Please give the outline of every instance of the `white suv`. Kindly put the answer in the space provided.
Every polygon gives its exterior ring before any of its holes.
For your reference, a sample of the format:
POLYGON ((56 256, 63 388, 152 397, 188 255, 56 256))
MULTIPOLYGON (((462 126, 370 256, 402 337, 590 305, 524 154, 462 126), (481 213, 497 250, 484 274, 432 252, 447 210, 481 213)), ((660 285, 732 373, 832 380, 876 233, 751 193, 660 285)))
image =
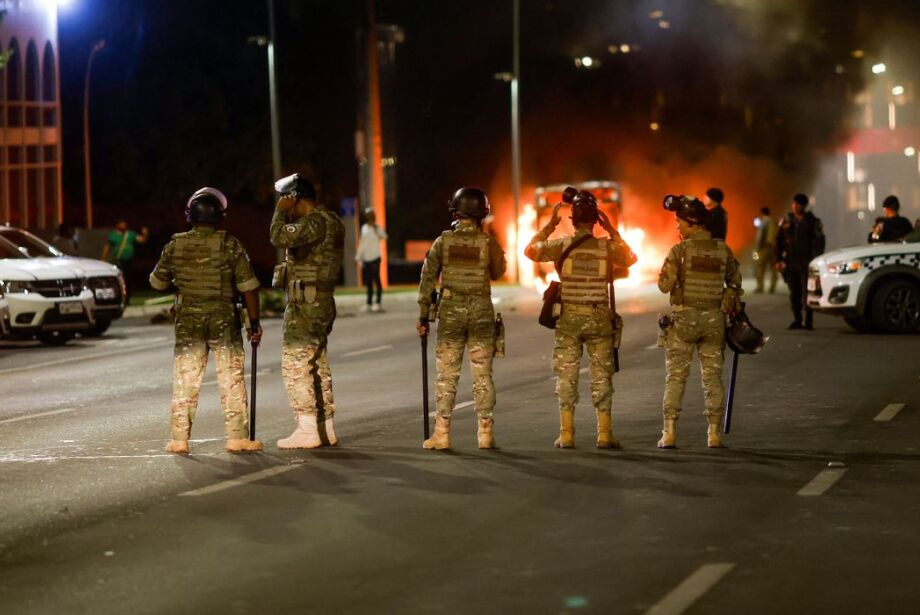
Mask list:
POLYGON ((73 270, 45 259, 29 259, 14 245, 0 237, 0 283, 10 310, 10 337, 16 339, 30 339, 37 336, 45 344, 56 345, 63 344, 73 338, 76 332, 90 330, 94 324, 93 312, 94 306, 93 292, 89 289, 85 278, 77 277, 73 270))
POLYGON ((811 261, 809 268, 808 291, 808 304, 813 310, 823 313, 842 316, 848 324, 859 331, 877 330, 895 333, 910 333, 920 330, 920 243, 885 242, 846 248, 823 254, 811 261))
POLYGON ((5 297, 2 284, 0 284, 0 339, 7 337, 9 334, 10 313, 9 304, 5 297))
POLYGON ((53 264, 63 265, 73 270, 76 277, 86 278, 89 288, 94 292, 95 306, 93 314, 95 324, 81 335, 101 335, 108 329, 112 321, 121 318, 124 312, 126 292, 124 277, 118 267, 100 260, 66 255, 38 237, 22 229, 8 225, 0 225, 0 237, 17 246, 26 257, 53 260, 53 264))

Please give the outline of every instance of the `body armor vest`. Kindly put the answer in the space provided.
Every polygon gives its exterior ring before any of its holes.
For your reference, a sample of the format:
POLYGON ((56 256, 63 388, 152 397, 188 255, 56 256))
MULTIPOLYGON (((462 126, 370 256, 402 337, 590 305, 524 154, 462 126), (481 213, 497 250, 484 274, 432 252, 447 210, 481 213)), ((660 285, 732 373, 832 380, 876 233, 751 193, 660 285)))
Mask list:
POLYGON ((174 235, 174 256, 175 284, 183 298, 206 300, 220 300, 233 301, 233 271, 226 253, 226 234, 223 230, 212 233, 202 233, 192 231, 174 235))
MULTIPOLYGON (((592 238, 585 241, 571 251, 562 264, 562 269, 559 273, 561 282, 561 295, 563 304, 578 305, 604 305, 608 304, 607 286, 609 267, 606 240, 596 238, 592 238)), ((564 247, 571 245, 575 238, 567 238, 564 247)))
POLYGON ((340 218, 333 212, 320 207, 314 213, 322 216, 326 227, 325 235, 316 246, 300 246, 289 248, 287 256, 289 276, 289 283, 297 283, 301 286, 316 287, 317 291, 330 293, 334 291, 335 285, 338 280, 342 264, 344 243, 344 226, 340 218))
POLYGON ((724 242, 716 239, 683 241, 683 256, 679 266, 678 275, 680 284, 677 295, 672 290, 672 303, 702 309, 716 309, 720 307, 725 287, 728 253, 724 242))
POLYGON ((488 272, 490 236, 478 231, 472 232, 445 231, 442 235, 442 266, 441 277, 443 286, 454 293, 465 294, 489 294, 491 286, 488 272))

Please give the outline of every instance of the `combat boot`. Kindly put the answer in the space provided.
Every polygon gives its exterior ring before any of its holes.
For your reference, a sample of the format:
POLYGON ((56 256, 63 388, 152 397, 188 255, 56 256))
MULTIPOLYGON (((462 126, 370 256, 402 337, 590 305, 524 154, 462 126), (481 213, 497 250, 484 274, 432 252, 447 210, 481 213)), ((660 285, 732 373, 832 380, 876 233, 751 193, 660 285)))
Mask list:
POLYGON ((289 437, 277 440, 277 446, 282 449, 296 449, 301 448, 308 449, 317 448, 323 445, 319 436, 316 417, 316 414, 300 414, 297 418, 297 427, 289 437))
POLYGON ((324 444, 331 446, 336 446, 338 442, 334 429, 333 418, 329 417, 324 420, 322 425, 326 436, 324 444))
POLYGON ((477 436, 479 449, 490 449, 495 448, 496 445, 493 430, 494 419, 490 417, 491 418, 478 417, 478 429, 477 436))
POLYGON ((225 451, 233 453, 255 452, 263 450, 263 444, 260 440, 238 439, 228 439, 225 446, 225 451))
POLYGON ((171 440, 167 446, 165 450, 167 452, 185 455, 189 454, 189 444, 187 440, 171 440))
POLYGON ((558 437, 554 442, 555 448, 574 448, 575 444, 574 437, 574 408, 570 407, 564 407, 560 409, 560 432, 558 437))
POLYGON ((670 418, 664 418, 663 423, 662 437, 657 444, 658 448, 671 449, 676 448, 676 419, 670 418))
POLYGON ((597 411, 597 437, 596 444, 597 448, 606 449, 620 449, 621 447, 619 440, 613 436, 612 429, 612 417, 611 412, 601 411, 597 411))
POLYGON ((450 417, 444 417, 439 414, 436 416, 435 431, 432 437, 423 441, 423 448, 431 450, 450 450, 450 417))
POLYGON ((722 416, 711 416, 707 418, 709 422, 707 434, 707 446, 710 448, 724 448, 721 438, 722 416))

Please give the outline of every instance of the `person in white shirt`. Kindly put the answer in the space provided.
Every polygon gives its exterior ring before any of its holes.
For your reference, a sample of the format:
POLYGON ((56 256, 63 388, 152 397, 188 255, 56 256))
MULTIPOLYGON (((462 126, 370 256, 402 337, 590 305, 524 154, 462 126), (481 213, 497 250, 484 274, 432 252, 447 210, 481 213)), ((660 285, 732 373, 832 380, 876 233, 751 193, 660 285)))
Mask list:
POLYGON ((383 242, 388 238, 384 229, 376 224, 376 217, 373 209, 368 208, 364 211, 365 221, 361 228, 360 238, 355 257, 356 262, 362 263, 362 279, 367 291, 367 302, 362 311, 372 311, 377 312, 381 310, 382 289, 380 271, 382 248, 383 242), (375 286, 376 284, 376 303, 373 302, 375 286))

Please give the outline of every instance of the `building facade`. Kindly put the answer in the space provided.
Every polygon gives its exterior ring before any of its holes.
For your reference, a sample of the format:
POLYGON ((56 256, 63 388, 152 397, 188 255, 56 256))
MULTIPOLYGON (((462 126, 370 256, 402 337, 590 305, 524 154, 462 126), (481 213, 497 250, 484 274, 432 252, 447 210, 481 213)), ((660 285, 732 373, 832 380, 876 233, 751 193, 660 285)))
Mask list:
POLYGON ((8 56, 0 78, 0 222, 38 230, 52 229, 63 219, 62 200, 61 124, 57 2, 50 0, 0 0, 0 9, 6 13, 0 26, 0 47, 8 56))

